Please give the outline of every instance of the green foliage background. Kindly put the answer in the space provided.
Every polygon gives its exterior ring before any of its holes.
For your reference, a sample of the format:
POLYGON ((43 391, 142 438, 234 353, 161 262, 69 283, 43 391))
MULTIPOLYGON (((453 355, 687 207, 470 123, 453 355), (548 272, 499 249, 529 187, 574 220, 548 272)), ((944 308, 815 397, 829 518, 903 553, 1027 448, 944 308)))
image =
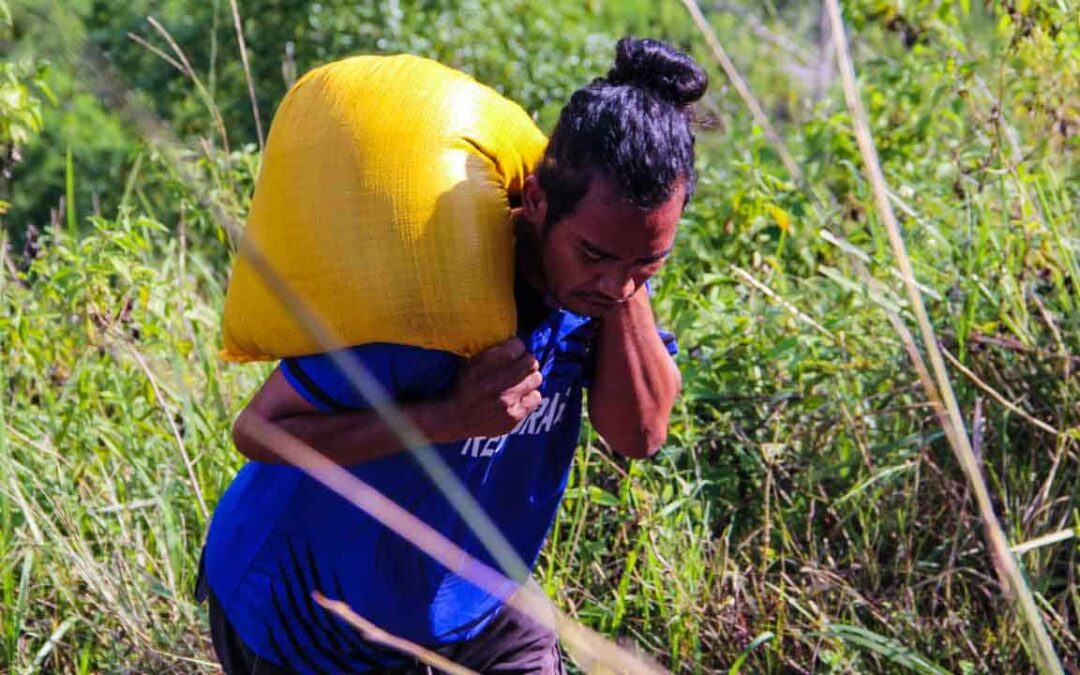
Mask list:
MULTIPOLYGON (((614 40, 627 33, 664 38, 695 54, 713 73, 713 87, 699 110, 699 186, 671 262, 658 278, 657 312, 680 337, 685 385, 665 451, 652 463, 626 463, 607 454, 587 429, 563 510, 537 571, 543 586, 570 614, 681 671, 812 672, 1030 672, 1026 635, 1002 594, 965 484, 884 307, 912 320, 867 186, 815 2, 714 3, 705 13, 805 172, 805 185, 791 178, 718 69, 680 2, 413 0, 240 0, 263 130, 292 78, 319 63, 355 52, 406 51, 431 56, 470 72, 523 104, 549 130, 569 93, 609 68, 614 40)), ((265 374, 264 366, 225 366, 217 358, 219 316, 232 248, 222 218, 242 219, 258 163, 258 139, 228 1, 25 0, 0 6, 0 216, 4 241, 0 290, 0 669, 12 672, 212 672, 203 609, 189 595, 206 515, 241 463, 229 440, 230 421, 265 374), (177 61, 176 41, 198 83, 130 35, 177 61)), ((942 345, 971 373, 951 372, 1010 542, 1029 545, 1020 557, 1061 657, 1075 668, 1080 650, 1080 597, 1076 594, 1080 428, 1080 174, 1080 17, 1070 0, 860 0, 844 3, 862 94, 914 265, 942 345)))

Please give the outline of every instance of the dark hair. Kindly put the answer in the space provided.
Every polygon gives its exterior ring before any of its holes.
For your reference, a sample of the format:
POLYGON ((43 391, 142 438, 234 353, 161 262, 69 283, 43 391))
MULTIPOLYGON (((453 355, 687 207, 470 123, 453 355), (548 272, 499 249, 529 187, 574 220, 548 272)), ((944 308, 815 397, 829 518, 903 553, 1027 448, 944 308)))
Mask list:
POLYGON ((657 207, 669 199, 680 179, 685 182, 688 197, 692 193, 694 182, 694 138, 691 128, 692 116, 688 106, 704 94, 708 81, 704 71, 691 57, 659 41, 624 37, 616 45, 615 65, 607 74, 575 92, 561 114, 537 171, 537 176, 547 198, 547 227, 572 212, 586 192, 593 177, 599 174, 611 181, 628 201, 642 208, 657 207))

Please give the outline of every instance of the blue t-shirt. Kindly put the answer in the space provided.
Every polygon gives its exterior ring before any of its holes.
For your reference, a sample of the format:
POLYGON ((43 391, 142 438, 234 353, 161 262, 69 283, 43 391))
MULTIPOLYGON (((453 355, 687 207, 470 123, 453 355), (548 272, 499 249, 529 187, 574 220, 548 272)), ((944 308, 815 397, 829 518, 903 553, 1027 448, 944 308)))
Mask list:
MULTIPOLYGON (((470 639, 479 633, 500 608, 499 600, 465 581, 294 467, 250 462, 242 468, 216 507, 205 549, 205 579, 240 637, 258 655, 301 672, 363 671, 403 663, 398 654, 363 643, 355 630, 312 602, 312 589, 348 603, 357 613, 393 634, 422 645, 435 646, 470 639)), ((534 564, 562 499, 580 428, 583 386, 590 375, 594 321, 566 310, 543 311, 519 330, 519 336, 541 364, 543 404, 509 434, 496 438, 475 438, 433 446, 530 567, 534 564)), ((399 453, 347 469, 482 561, 498 566, 408 452, 399 453)), ((451 385, 461 359, 450 353, 400 345, 368 344, 350 349, 396 401, 437 397, 451 385)), ((283 360, 279 367, 290 385, 321 411, 356 410, 368 407, 328 355, 283 360)), ((676 347, 669 334, 662 333, 672 354, 676 347)))

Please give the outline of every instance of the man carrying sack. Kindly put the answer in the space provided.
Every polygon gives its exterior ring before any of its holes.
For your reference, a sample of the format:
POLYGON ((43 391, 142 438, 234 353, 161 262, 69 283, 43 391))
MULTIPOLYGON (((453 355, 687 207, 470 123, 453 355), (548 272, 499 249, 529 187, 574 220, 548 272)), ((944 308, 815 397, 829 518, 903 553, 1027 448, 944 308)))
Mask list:
MULTIPOLYGON (((373 309, 355 313, 359 323, 386 309, 386 317, 360 328, 326 317, 354 346, 346 351, 365 366, 481 505, 526 564, 534 565, 561 502, 578 437, 584 388, 591 422, 611 450, 631 458, 650 458, 665 441, 669 415, 681 385, 673 338, 656 327, 645 282, 660 270, 674 243, 677 224, 695 183, 690 105, 704 94, 707 76, 691 58, 660 42, 625 38, 617 44, 615 68, 571 96, 546 147, 531 130, 501 136, 535 143, 538 161, 512 162, 486 148, 495 142, 473 135, 426 171, 461 170, 426 208, 416 208, 415 179, 394 182, 384 204, 371 206, 380 221, 400 224, 405 210, 392 199, 412 199, 422 226, 389 230, 371 263, 351 263, 342 285, 365 273, 388 287, 385 293, 349 291, 373 309), (446 207, 463 228, 486 216, 472 205, 477 175, 495 176, 511 229, 476 235, 431 226, 446 207), (517 317, 499 340, 465 335, 440 343, 460 325, 517 317), (488 309, 475 320, 426 318, 461 300, 459 315, 479 303, 498 303, 501 292, 511 305, 505 313, 488 309), (357 264, 386 265, 399 243, 427 258, 386 271, 355 269, 357 264), (491 248, 493 262, 447 259, 447 246, 491 248), (474 264, 489 278, 467 294, 455 282, 474 264), (378 305, 393 293, 411 293, 419 309, 400 310, 406 299, 378 305), (435 273, 449 273, 451 282, 424 284, 435 273), (509 284, 483 295, 505 277, 509 284)), ((238 450, 250 460, 220 499, 207 538, 199 590, 209 597, 213 644, 226 673, 425 672, 414 659, 362 639, 352 627, 311 600, 313 589, 342 602, 382 629, 481 673, 562 673, 557 637, 550 630, 454 574, 292 465, 288 465, 251 430, 272 423, 335 461, 481 561, 497 568, 486 549, 327 353, 312 353, 309 345, 256 346, 283 336, 284 327, 244 342, 242 321, 229 322, 253 302, 237 299, 226 309, 226 357, 236 359, 284 357, 236 421, 233 434, 238 450)), ((262 209, 266 218, 292 207, 305 221, 274 234, 251 232, 270 257, 295 254, 330 226, 308 212, 316 203, 262 209)), ((371 164, 378 151, 359 135, 345 160, 323 159, 312 171, 371 164)), ((256 197, 273 179, 272 153, 291 153, 285 136, 272 131, 256 197)), ((292 281, 302 296, 310 287, 316 311, 325 285, 300 280, 292 281)), ((382 189, 366 174, 338 191, 382 189)), ((351 312, 350 299, 323 298, 336 314, 351 312)), ((244 290, 239 266, 233 278, 237 294, 258 292, 254 281, 244 290)), ((471 103, 456 102, 450 113, 458 122, 471 103)), ((371 244, 369 227, 359 234, 355 249, 371 244)), ((246 324, 258 328, 277 318, 267 315, 246 324)), ((344 71, 326 70, 317 76, 328 82, 344 71)), ((291 104, 310 121, 313 108, 291 104)), ((323 256, 332 268, 338 252, 323 256)))

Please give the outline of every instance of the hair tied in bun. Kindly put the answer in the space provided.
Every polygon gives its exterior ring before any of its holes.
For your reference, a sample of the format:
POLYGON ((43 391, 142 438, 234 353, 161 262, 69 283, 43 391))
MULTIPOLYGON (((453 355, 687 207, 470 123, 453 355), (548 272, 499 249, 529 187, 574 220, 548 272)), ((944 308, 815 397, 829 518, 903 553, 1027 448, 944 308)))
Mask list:
POLYGON ((689 105, 702 97, 708 85, 706 73, 691 57, 659 41, 626 37, 617 42, 614 66, 608 73, 575 92, 563 109, 535 173, 547 199, 546 227, 550 227, 573 211, 589 189, 593 176, 602 176, 612 182, 623 198, 640 208, 653 210, 666 202, 680 185, 689 199, 695 185, 693 115, 689 105))
POLYGON ((606 79, 610 84, 624 84, 644 89, 679 108, 688 106, 702 97, 708 85, 708 78, 705 72, 692 58, 662 42, 650 39, 624 37, 617 43, 615 65, 609 72, 606 79))

